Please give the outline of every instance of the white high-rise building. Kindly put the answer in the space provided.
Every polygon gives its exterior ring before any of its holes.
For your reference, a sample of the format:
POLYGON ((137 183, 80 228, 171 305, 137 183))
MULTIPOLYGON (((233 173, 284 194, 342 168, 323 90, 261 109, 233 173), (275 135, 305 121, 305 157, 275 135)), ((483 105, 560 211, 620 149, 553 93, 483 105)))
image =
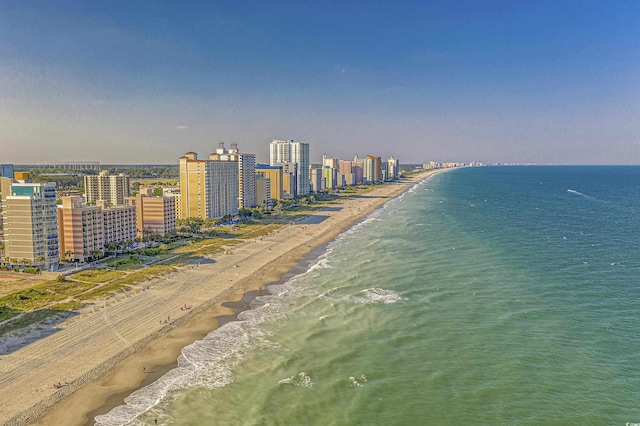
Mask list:
POLYGON ((295 142, 292 140, 285 141, 279 140, 272 140, 270 147, 270 165, 274 166, 289 163, 296 163, 297 178, 296 187, 297 195, 308 195, 310 192, 310 174, 309 148, 309 144, 304 142, 295 142))

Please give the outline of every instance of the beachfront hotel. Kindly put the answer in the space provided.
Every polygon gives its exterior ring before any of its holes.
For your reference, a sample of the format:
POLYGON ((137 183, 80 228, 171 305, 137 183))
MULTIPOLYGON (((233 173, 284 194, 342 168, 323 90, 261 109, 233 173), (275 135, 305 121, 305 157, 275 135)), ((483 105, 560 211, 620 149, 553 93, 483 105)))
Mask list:
POLYGON ((215 153, 210 155, 210 160, 225 161, 230 161, 237 162, 238 166, 238 208, 254 207, 256 203, 255 173, 256 163, 256 154, 240 153, 236 143, 232 142, 228 151, 224 146, 224 142, 220 141, 215 153))
POLYGON ((56 183, 12 183, 10 190, 10 195, 6 196, 4 209, 5 245, 5 259, 12 259, 18 263, 27 263, 38 266, 46 270, 56 270, 59 262, 58 233, 56 207, 56 183))
POLYGON ((365 183, 373 183, 382 182, 382 172, 381 157, 377 156, 367 155, 365 158, 364 163, 363 176, 365 183))
MULTIPOLYGON (((300 195, 308 195, 310 192, 310 183, 309 170, 310 166, 309 153, 309 144, 304 142, 296 142, 292 140, 285 141, 279 140, 273 140, 270 145, 270 165, 274 166, 278 165, 295 164, 295 181, 294 192, 290 194, 293 196, 300 195)), ((293 172, 293 170, 285 170, 285 172, 293 172)))
POLYGON ((124 241, 133 240, 136 236, 137 232, 136 223, 136 210, 135 206, 125 205, 109 205, 105 200, 97 200, 96 205, 100 207, 102 211, 103 220, 104 244, 116 243, 118 244, 124 241))
POLYGON ((182 218, 196 217, 204 219, 211 218, 220 218, 226 215, 234 215, 238 213, 239 176, 238 161, 218 160, 220 153, 211 154, 209 160, 198 160, 196 152, 188 152, 179 159, 180 175, 181 208, 182 218))
POLYGON ((90 206, 82 205, 81 197, 77 196, 72 196, 68 197, 62 197, 62 204, 57 208, 59 243, 60 253, 61 257, 67 261, 81 262, 85 262, 90 258, 95 258, 98 252, 103 252, 104 248, 104 232, 102 207, 98 206, 90 206))
POLYGON ((140 187, 140 193, 133 197, 125 197, 125 204, 135 206, 136 210, 136 224, 137 236, 141 238, 145 237, 145 234, 151 232, 163 236, 168 233, 176 230, 176 198, 169 196, 152 196, 152 189, 140 187))
POLYGON ((107 175, 107 171, 101 171, 98 176, 92 175, 88 175, 84 177, 85 193, 86 203, 93 204, 99 200, 104 200, 113 205, 119 205, 124 204, 124 198, 130 196, 130 186, 129 177, 123 174, 115 175, 107 175))

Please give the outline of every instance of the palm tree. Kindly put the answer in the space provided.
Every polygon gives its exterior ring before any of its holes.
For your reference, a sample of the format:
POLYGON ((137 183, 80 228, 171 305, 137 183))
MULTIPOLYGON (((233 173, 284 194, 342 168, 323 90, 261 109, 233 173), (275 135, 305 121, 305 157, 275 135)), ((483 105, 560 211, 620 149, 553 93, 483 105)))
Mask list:
POLYGON ((74 254, 71 250, 67 250, 65 253, 65 257, 69 263, 69 261, 70 261, 74 254))
POLYGON ((91 250, 90 252, 90 256, 91 256, 93 260, 97 260, 98 258, 102 257, 102 251, 98 250, 91 250))
POLYGON ((45 257, 43 256, 39 256, 37 259, 38 265, 39 265, 41 269, 45 269, 44 268, 45 257))
POLYGON ((105 245, 105 252, 108 253, 110 252, 116 255, 116 259, 117 258, 117 254, 118 244, 112 242, 105 245))
POLYGON ((128 252, 130 248, 133 244, 133 241, 130 239, 128 239, 122 242, 122 244, 123 249, 124 249, 128 252))

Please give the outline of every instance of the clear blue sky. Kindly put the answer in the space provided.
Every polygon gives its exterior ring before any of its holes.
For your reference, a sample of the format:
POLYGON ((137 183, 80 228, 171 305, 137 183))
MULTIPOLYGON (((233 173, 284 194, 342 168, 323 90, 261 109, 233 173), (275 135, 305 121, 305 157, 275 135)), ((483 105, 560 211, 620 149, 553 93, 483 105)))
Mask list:
POLYGON ((0 1, 0 161, 19 164, 69 160, 91 160, 106 163, 176 163, 179 156, 190 149, 206 156, 221 141, 238 143, 241 151, 257 153, 259 162, 268 160, 268 143, 273 139, 294 139, 311 143, 312 162, 318 162, 324 152, 331 157, 349 158, 356 154, 394 155, 403 163, 454 161, 614 164, 640 164, 640 1, 628 1, 356 1, 224 1, 0 1))

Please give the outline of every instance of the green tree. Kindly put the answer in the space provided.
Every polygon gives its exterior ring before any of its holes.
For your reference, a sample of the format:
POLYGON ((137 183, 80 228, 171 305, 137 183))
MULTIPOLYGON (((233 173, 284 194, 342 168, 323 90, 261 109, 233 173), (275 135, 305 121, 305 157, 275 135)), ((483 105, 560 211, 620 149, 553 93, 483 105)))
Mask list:
POLYGON ((132 245, 133 245, 133 241, 130 239, 123 241, 122 244, 123 250, 124 248, 127 252, 132 245))

